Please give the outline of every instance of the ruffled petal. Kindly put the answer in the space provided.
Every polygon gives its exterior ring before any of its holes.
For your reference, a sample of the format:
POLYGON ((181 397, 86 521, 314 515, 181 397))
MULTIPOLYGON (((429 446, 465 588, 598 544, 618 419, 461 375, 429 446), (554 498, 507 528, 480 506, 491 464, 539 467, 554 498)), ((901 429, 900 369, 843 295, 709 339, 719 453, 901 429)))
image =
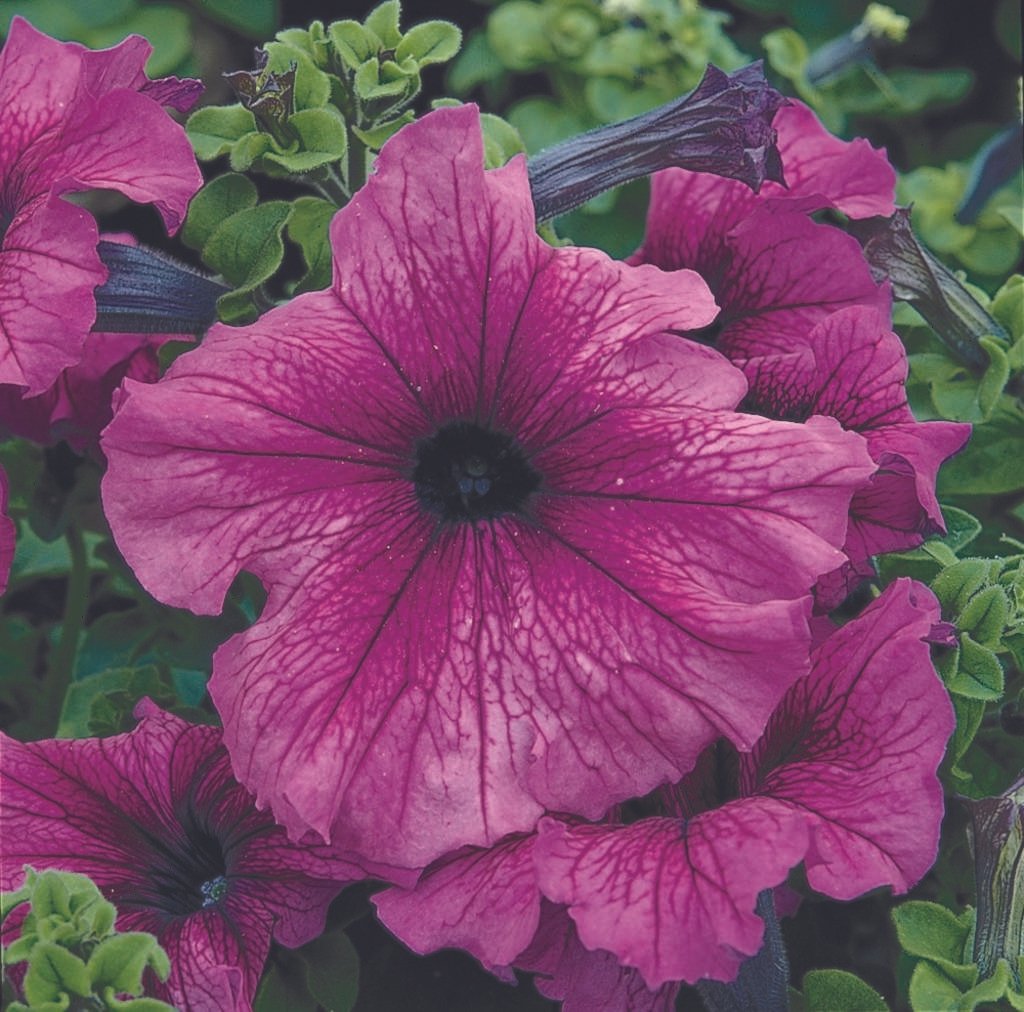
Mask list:
POLYGON ((799 814, 769 798, 745 798, 687 820, 652 818, 627 826, 565 824, 549 818, 540 822, 536 853, 540 889, 552 901, 566 904, 585 947, 612 951, 623 965, 637 968, 652 990, 670 981, 733 980, 743 959, 760 949, 764 925, 754 911, 758 892, 781 883, 806 850, 808 833, 799 814))
POLYGON ((832 634, 814 653, 812 673, 792 687, 747 766, 748 788, 789 806, 806 819, 812 838, 805 862, 812 887, 842 900, 885 884, 902 893, 922 877, 936 857, 944 794, 935 772, 955 723, 949 699, 931 664, 926 638, 939 618, 939 608, 930 590, 905 578, 890 586, 861 616, 832 634))
POLYGON ((533 859, 534 835, 509 837, 487 850, 467 848, 427 869, 412 889, 389 889, 372 897, 381 921, 413 951, 423 954, 447 947, 460 947, 475 956, 487 969, 500 973, 503 968, 511 965, 532 940, 539 924, 541 898, 537 885, 533 859))

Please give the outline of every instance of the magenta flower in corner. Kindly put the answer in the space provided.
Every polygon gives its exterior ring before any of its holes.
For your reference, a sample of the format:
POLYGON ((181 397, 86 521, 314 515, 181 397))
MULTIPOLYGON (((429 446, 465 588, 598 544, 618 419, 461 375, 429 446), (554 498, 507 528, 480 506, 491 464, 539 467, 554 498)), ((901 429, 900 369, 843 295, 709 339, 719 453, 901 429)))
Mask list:
POLYGON ((330 290, 302 295, 245 328, 216 327, 154 386, 128 383, 102 444, 109 463, 103 497, 118 545, 145 586, 161 600, 203 613, 218 612, 231 579, 244 567, 267 586, 268 602, 257 624, 219 648, 210 687, 237 775, 294 835, 310 828, 344 848, 414 868, 466 843, 486 844, 533 825, 545 808, 597 817, 611 804, 683 774, 706 744, 722 736, 751 747, 781 695, 807 664, 809 586, 839 561, 850 495, 872 469, 861 438, 828 421, 798 427, 734 412, 747 383, 717 352, 663 334, 709 324, 717 309, 699 276, 623 265, 592 249, 553 249, 537 237, 523 159, 485 173, 477 110, 468 106, 437 111, 404 129, 384 148, 369 183, 331 223, 335 276, 330 290))
POLYGON ((87 211, 61 198, 63 194, 95 188, 115 189, 134 201, 153 203, 172 233, 182 222, 188 200, 203 182, 184 130, 165 113, 163 105, 187 110, 201 90, 198 82, 169 79, 149 82, 142 69, 151 48, 140 36, 132 36, 110 50, 96 51, 51 39, 17 16, 0 56, 0 134, 5 140, 0 156, 0 383, 13 384, 31 396, 45 391, 64 368, 80 360, 83 344, 96 315, 93 291, 108 275, 96 252, 98 225, 87 211))
POLYGON ((256 811, 252 797, 234 780, 219 728, 189 724, 146 701, 137 708, 142 719, 133 732, 104 739, 54 740, 25 743, 1 737, 0 762, 3 784, 0 807, 5 832, 0 888, 11 891, 21 882, 23 864, 88 874, 118 910, 117 929, 153 932, 170 957, 171 975, 165 984, 151 978, 146 990, 187 1012, 242 1012, 249 1009, 273 937, 286 946, 302 945, 322 932, 328 904, 347 883, 373 875, 392 878, 390 869, 354 863, 318 845, 291 842, 268 813, 256 811))
POLYGON ((926 587, 900 579, 859 616, 813 649, 811 671, 790 688, 751 754, 739 754, 723 741, 709 748, 689 775, 639 801, 613 809, 605 822, 595 824, 553 816, 542 819, 537 833, 510 838, 489 850, 468 849, 430 867, 413 889, 390 889, 373 897, 382 921, 418 953, 452 945, 466 948, 490 969, 506 973, 509 966, 539 971, 551 979, 538 983, 548 993, 566 999, 566 1009, 586 1009, 585 996, 597 986, 623 996, 619 1007, 638 1012, 672 1007, 677 981, 733 980, 743 959, 759 951, 764 926, 754 911, 758 894, 777 885, 803 860, 809 885, 827 895, 846 900, 885 884, 902 894, 921 878, 935 858, 944 803, 936 771, 955 721, 949 699, 931 664, 928 642, 939 617, 939 605, 926 587), (559 920, 558 910, 567 910, 573 924, 559 920))
POLYGON ((854 218, 892 213, 895 176, 883 153, 862 140, 843 142, 827 133, 807 107, 793 102, 775 114, 788 190, 769 180, 757 196, 732 181, 680 170, 668 170, 655 176, 644 244, 631 261, 653 263, 666 269, 693 268, 705 276, 723 310, 712 329, 702 335, 743 370, 752 388, 744 407, 777 418, 803 420, 815 414, 834 416, 846 427, 871 433, 869 440, 878 469, 855 498, 843 564, 820 581, 815 594, 821 609, 834 608, 858 582, 874 573, 871 555, 914 547, 926 536, 945 531, 935 495, 935 476, 940 463, 963 445, 970 430, 947 423, 915 424, 905 399, 906 354, 887 324, 891 297, 887 286, 876 283, 858 242, 837 227, 812 221, 807 212, 830 206, 854 218))

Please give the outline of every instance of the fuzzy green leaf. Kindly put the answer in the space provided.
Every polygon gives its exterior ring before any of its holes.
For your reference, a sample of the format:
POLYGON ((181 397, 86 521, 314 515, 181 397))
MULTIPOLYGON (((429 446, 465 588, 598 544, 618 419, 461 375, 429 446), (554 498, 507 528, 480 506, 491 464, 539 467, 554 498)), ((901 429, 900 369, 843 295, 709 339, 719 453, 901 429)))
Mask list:
POLYGON ((939 474, 938 483, 940 497, 944 499, 955 495, 998 495, 1024 488, 1024 469, 1021 465, 1020 449, 1024 438, 1024 412, 1004 396, 988 421, 976 428, 966 448, 944 464, 939 474))
POLYGON ((349 1012, 354 1006, 358 996, 360 963, 358 954, 344 931, 336 929, 321 936, 303 948, 302 953, 307 965, 307 980, 310 993, 322 1006, 336 1012, 349 1012))
POLYGON ((288 238, 300 246, 307 268, 306 273, 297 288, 297 292, 320 290, 330 285, 332 264, 329 237, 329 224, 337 210, 334 204, 320 198, 302 197, 294 201, 286 225, 288 238))
POLYGON ((256 205, 258 198, 256 187, 247 177, 236 173, 229 173, 213 179, 202 188, 191 201, 181 237, 184 242, 194 249, 201 250, 218 226, 236 212, 256 205))
POLYGON ((960 654, 956 673, 947 682, 947 688, 952 693, 984 701, 999 700, 1004 692, 1005 676, 1002 666, 992 650, 975 642, 968 633, 960 633, 960 654))
POLYGON ((198 110, 190 116, 186 124, 186 131, 198 158, 202 160, 210 160, 228 152, 240 138, 257 131, 256 121, 252 113, 239 104, 227 106, 209 106, 198 110))
POLYGON ((402 37, 399 28, 399 22, 401 9, 398 0, 387 0, 370 12, 364 22, 365 26, 375 34, 385 48, 394 49, 400 44, 402 37))
POLYGON ((85 962, 61 946, 49 941, 41 941, 33 948, 23 986, 25 995, 32 1007, 40 1003, 61 1001, 64 995, 88 996, 92 993, 89 975, 85 962))
POLYGON ((972 639, 982 645, 995 650, 999 648, 1010 613, 1010 604, 1006 591, 998 586, 991 586, 974 595, 960 614, 957 620, 958 627, 969 633, 972 639))
POLYGON ((379 41, 373 33, 368 32, 358 21, 347 19, 331 23, 328 27, 328 36, 332 45, 343 63, 351 71, 357 70, 363 63, 377 55, 379 41))
POLYGON ((457 53, 461 45, 462 33, 456 26, 447 21, 435 20, 416 25, 409 29, 395 49, 395 58, 399 63, 406 58, 412 58, 420 67, 450 61, 457 53))
POLYGON ((895 908, 891 915, 901 947, 911 955, 926 958, 941 958, 956 963, 963 962, 967 943, 971 930, 970 915, 958 917, 945 907, 935 903, 923 901, 907 901, 895 908))
POLYGON ((301 174, 342 159, 347 151, 347 135, 344 121, 338 112, 331 108, 302 110, 289 119, 289 126, 298 134, 301 150, 295 153, 280 154, 269 151, 263 158, 279 165, 292 173, 301 174))
POLYGON ((281 234, 292 205, 284 201, 270 201, 234 213, 217 228, 203 249, 203 260, 237 287, 249 291, 272 275, 283 260, 284 248, 281 234))
POLYGON ((161 980, 166 980, 171 968, 167 955, 152 934, 140 932, 126 932, 105 938, 91 955, 87 967, 93 988, 99 992, 108 987, 116 992, 139 996, 143 991, 142 978, 146 968, 151 968, 161 980))
POLYGON ((841 970, 817 970, 808 972, 803 978, 802 987, 807 1012, 889 1012, 889 1007, 880 994, 855 975, 841 970))

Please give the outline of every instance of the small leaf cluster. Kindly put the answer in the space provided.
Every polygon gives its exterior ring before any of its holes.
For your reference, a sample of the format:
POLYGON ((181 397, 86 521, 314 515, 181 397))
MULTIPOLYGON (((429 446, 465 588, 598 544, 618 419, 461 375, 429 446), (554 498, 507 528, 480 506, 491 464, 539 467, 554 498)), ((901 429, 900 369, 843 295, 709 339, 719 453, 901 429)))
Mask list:
POLYGON ((186 129, 198 157, 204 161, 227 155, 232 172, 212 180, 193 198, 182 238, 200 253, 205 263, 234 286, 218 303, 219 318, 230 323, 249 323, 272 302, 265 289, 284 261, 287 239, 299 246, 305 268, 300 278, 288 287, 288 295, 321 289, 330 281, 329 221, 364 183, 370 160, 390 136, 414 118, 408 106, 421 90, 423 68, 452 59, 461 44, 461 32, 447 21, 427 21, 401 32, 399 0, 386 0, 361 21, 348 20, 284 30, 257 52, 257 69, 226 75, 241 100, 236 104, 199 109, 189 118, 186 129), (292 180, 311 193, 294 199, 261 201, 248 172, 292 180))
POLYGON ((935 902, 908 901, 891 912, 898 939, 911 964, 909 994, 911 1007, 916 1012, 968 1012, 978 1008, 1004 1007, 1024 1011, 1024 993, 1020 986, 1024 965, 1024 955, 1018 959, 1018 966, 1012 968, 1006 959, 999 960, 993 973, 983 978, 973 955, 976 926, 976 911, 968 907, 960 916, 935 902))
POLYGON ((507 116, 522 135, 529 150, 535 151, 595 126, 634 116, 672 99, 696 86, 709 62, 729 71, 750 62, 724 32, 730 16, 693 3, 666 3, 659 0, 623 0, 601 3, 596 0, 511 0, 496 7, 482 32, 474 33, 451 70, 448 84, 459 95, 483 85, 495 100, 509 87, 511 74, 538 73, 546 74, 554 97, 532 97, 514 104, 507 116))
POLYGON ((114 931, 117 912, 88 877, 79 874, 49 870, 39 873, 26 866, 23 888, 0 896, 0 914, 5 919, 18 907, 28 902, 30 908, 22 920, 19 936, 3 951, 5 966, 28 963, 20 989, 25 1001, 13 1000, 4 1006, 14 1012, 63 1012, 68 1009, 128 1012, 173 1012, 171 1005, 143 996, 143 976, 149 969, 161 980, 166 980, 171 969, 168 957, 151 933, 114 931))

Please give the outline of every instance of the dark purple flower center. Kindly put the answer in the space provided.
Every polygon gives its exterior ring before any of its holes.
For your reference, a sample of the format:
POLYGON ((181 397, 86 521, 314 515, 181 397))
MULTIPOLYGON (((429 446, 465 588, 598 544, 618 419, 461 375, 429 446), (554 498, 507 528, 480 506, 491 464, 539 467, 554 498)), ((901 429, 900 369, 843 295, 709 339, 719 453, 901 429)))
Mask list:
POLYGON ((458 421, 443 425, 435 434, 419 441, 416 446, 413 476, 417 498, 422 508, 446 523, 494 519, 507 514, 523 514, 531 494, 540 486, 541 476, 530 464, 525 453, 514 437, 506 433, 489 429, 468 421, 458 421))

